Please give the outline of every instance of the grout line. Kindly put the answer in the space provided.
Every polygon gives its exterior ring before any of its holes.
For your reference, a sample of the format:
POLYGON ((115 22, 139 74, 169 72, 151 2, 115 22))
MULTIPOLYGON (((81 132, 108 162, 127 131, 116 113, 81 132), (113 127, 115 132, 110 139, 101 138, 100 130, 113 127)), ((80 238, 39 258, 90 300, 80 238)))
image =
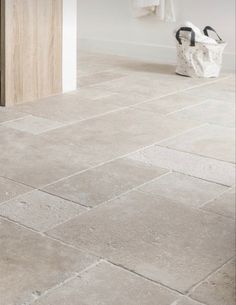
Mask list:
POLYGON ((216 268, 212 271, 205 277, 197 283, 191 286, 187 293, 187 296, 189 296, 203 283, 208 280, 211 276, 219 271, 226 265, 230 262, 234 260, 234 256, 230 258, 225 262, 216 268))

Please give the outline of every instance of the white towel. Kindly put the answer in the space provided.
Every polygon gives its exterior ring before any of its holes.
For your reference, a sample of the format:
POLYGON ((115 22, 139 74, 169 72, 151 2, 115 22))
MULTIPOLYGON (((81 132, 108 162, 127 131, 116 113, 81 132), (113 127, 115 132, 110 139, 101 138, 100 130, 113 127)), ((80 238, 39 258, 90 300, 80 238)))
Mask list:
POLYGON ((150 15, 155 15, 161 20, 169 22, 176 22, 175 15, 173 0, 132 0, 133 2, 133 6, 134 16, 140 18, 138 17, 142 17, 150 15))

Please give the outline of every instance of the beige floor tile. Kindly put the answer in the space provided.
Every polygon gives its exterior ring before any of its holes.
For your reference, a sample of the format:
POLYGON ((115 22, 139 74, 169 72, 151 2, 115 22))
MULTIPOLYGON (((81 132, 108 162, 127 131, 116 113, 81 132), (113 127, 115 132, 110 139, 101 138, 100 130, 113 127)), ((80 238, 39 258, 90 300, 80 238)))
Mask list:
POLYGON ((170 148, 176 149, 182 151, 188 152, 224 161, 231 162, 235 162, 235 130, 232 128, 228 128, 222 127, 215 125, 211 125, 207 124, 185 133, 172 139, 162 142, 161 145, 170 148))
POLYGON ((149 148, 145 149, 133 154, 130 154, 128 158, 142 162, 150 165, 168 169, 199 178, 210 181, 225 185, 230 186, 234 185, 235 181, 235 165, 231 163, 226 162, 208 158, 196 155, 175 150, 159 146, 154 146, 149 148))
POLYGON ((51 235, 87 251, 91 251, 144 276, 178 290, 184 292, 234 255, 234 224, 231 219, 176 204, 163 198, 155 198, 150 195, 134 191, 121 198, 92 210, 48 232, 51 235))
POLYGON ((90 170, 57 183, 49 186, 45 189, 48 193, 54 194, 72 201, 80 203, 87 206, 95 206, 113 198, 127 191, 159 176, 164 174, 168 171, 160 168, 153 168, 142 163, 123 158, 90 170))
POLYGON ((51 120, 56 120, 62 123, 71 123, 75 122, 105 113, 120 108, 120 107, 110 100, 106 100, 105 98, 95 99, 97 100, 80 97, 80 95, 74 93, 48 99, 44 99, 40 101, 32 103, 29 103, 18 106, 18 108, 26 113, 44 118, 51 120))
POLYGON ((159 304, 164 305, 169 305, 177 298, 177 294, 148 281, 123 269, 114 266, 105 262, 103 262, 88 271, 81 274, 79 278, 73 280, 57 290, 51 292, 41 299, 35 302, 35 305, 47 305, 51 304, 64 305, 68 304, 73 305, 125 305, 135 305, 139 304, 146 305, 155 305, 159 304))
POLYGON ((27 114, 20 112, 18 112, 15 108, 11 108, 1 107, 0 105, 0 124, 5 122, 14 120, 27 116, 27 114))
POLYGON ((182 93, 178 93, 180 94, 175 94, 161 98, 153 100, 152 101, 135 106, 135 108, 141 109, 149 111, 153 113, 162 114, 167 115, 165 114, 171 113, 190 106, 193 105, 201 103, 205 100, 201 97, 192 96, 182 93))
POLYGON ((169 117, 173 118, 195 120, 203 123, 207 123, 219 125, 225 127, 235 128, 235 105, 232 103, 226 103, 223 101, 212 100, 208 100, 208 101, 202 104, 180 111, 169 116, 169 117))
POLYGON ((236 213, 235 209, 236 201, 235 189, 230 189, 229 191, 225 192, 225 193, 214 200, 210 202, 203 206, 203 209, 209 211, 217 213, 228 217, 235 218, 236 213))
POLYGON ((86 211, 87 209, 71 202, 62 199, 37 190, 17 197, 0 206, 0 215, 24 225, 30 228, 43 232, 48 230, 86 211))
POLYGON ((58 128, 64 125, 61 124, 61 123, 54 121, 34 116, 30 115, 29 114, 28 116, 15 120, 8 122, 3 123, 3 126, 25 132, 35 135, 39 134, 52 129, 58 128))
POLYGON ((135 104, 144 102, 148 100, 148 99, 144 97, 137 94, 132 94, 132 95, 117 93, 113 93, 112 95, 102 98, 101 97, 101 101, 109 103, 116 105, 120 107, 124 107, 131 106, 135 104))
POLYGON ((203 282, 192 292, 191 296, 195 299, 207 304, 212 305, 233 305, 236 303, 235 282, 235 262, 231 261, 224 266, 219 270, 211 275, 207 280, 203 282))
POLYGON ((94 73, 88 75, 80 76, 78 81, 79 85, 80 86, 85 87, 83 86, 88 86, 97 84, 109 81, 116 79, 121 79, 125 77, 126 77, 126 75, 112 71, 103 71, 94 73))
POLYGON ((160 178, 141 187, 140 190, 151 194, 164 197, 174 201, 180 203, 195 207, 199 207, 210 200, 215 198, 228 189, 228 188, 218 184, 208 182, 204 180, 181 174, 177 173, 171 173, 160 178))
POLYGON ((204 304, 203 304, 195 300, 190 299, 192 298, 186 297, 182 297, 181 299, 177 301, 170 305, 206 305, 204 304))
POLYGON ((45 185, 85 169, 89 166, 86 162, 87 157, 85 154, 81 154, 72 150, 69 145, 55 144, 45 140, 39 136, 35 136, 12 129, 3 127, 0 127, 0 152, 1 150, 0 160, 1 175, 16 181, 21 182, 34 187, 44 186, 45 185))
POLYGON ((21 194, 26 193, 32 190, 31 188, 13 181, 0 177, 0 204, 13 198, 20 195, 21 194))
POLYGON ((35 297, 41 294, 45 291, 59 284, 72 276, 75 272, 79 272, 97 260, 95 258, 51 240, 38 234, 22 228, 6 221, 0 220, 0 268, 1 272, 0 289, 0 294, 1 304, 8 305, 13 305, 26 304, 33 301, 35 297))

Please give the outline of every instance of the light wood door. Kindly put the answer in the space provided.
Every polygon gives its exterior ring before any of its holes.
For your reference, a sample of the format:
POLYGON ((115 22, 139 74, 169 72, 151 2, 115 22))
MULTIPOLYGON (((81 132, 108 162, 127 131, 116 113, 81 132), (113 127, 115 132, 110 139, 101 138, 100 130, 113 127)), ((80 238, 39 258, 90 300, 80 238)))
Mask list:
POLYGON ((3 74, 5 79, 4 82, 2 97, 2 104, 9 105, 21 103, 60 93, 62 92, 62 0, 1 0, 1 6, 4 11, 4 34, 5 38, 1 39, 4 50, 4 70, 3 74))

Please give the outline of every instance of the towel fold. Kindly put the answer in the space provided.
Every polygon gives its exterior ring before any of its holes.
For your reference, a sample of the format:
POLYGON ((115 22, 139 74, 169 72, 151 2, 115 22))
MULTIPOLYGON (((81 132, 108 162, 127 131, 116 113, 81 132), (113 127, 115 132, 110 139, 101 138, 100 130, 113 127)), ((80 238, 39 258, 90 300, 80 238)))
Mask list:
POLYGON ((133 6, 134 16, 138 18, 150 15, 154 15, 158 17, 161 20, 169 22, 174 22, 176 21, 174 7, 173 0, 132 0, 133 2, 133 6))

